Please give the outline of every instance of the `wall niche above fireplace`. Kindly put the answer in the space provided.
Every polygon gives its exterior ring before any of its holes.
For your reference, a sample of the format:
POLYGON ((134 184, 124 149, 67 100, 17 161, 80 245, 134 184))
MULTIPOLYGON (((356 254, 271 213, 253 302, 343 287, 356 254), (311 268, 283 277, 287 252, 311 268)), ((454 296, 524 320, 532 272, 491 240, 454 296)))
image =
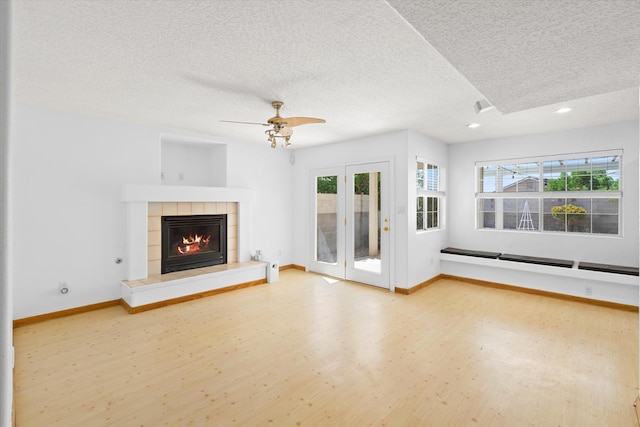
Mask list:
POLYGON ((172 186, 187 186, 226 187, 227 157, 227 148, 226 144, 217 143, 212 141, 180 135, 162 134, 161 139, 161 184, 172 186))
POLYGON ((227 263, 227 214, 218 214, 216 215, 197 215, 161 216, 161 247, 161 274, 227 263))

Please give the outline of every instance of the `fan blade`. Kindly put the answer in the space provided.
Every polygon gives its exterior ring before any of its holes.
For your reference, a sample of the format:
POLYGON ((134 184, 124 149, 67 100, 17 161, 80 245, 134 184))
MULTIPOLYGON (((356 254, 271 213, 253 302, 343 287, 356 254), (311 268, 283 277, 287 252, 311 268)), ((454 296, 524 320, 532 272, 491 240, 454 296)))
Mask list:
POLYGON ((261 123, 249 122, 236 121, 220 120, 220 122, 234 123, 243 124, 249 124, 265 126, 270 126, 270 124, 261 123))
POLYGON ((289 127, 292 127, 306 124, 317 123, 325 123, 327 122, 323 119, 306 117, 292 117, 290 118, 284 118, 283 117, 282 122, 286 123, 289 127))

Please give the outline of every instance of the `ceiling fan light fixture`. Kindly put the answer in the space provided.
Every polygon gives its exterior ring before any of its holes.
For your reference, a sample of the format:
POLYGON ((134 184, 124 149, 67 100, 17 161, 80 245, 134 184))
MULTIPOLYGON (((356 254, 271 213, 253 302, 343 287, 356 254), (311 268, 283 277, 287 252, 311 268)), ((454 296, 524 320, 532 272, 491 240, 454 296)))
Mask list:
POLYGON ((290 139, 293 133, 292 127, 297 126, 314 123, 325 123, 327 122, 323 119, 308 117, 295 117, 285 118, 280 116, 280 109, 283 105, 283 102, 279 101, 272 101, 272 107, 276 110, 276 114, 273 118, 268 119, 266 123, 240 122, 236 121, 220 120, 223 122, 258 125, 270 127, 265 133, 272 148, 276 148, 277 145, 276 138, 280 138, 284 139, 283 147, 291 145, 290 139))
POLYGON ((272 148, 276 148, 276 141, 275 136, 272 130, 267 130, 269 131, 264 132, 268 134, 268 142, 270 142, 272 148))
POLYGON ((286 125, 279 130, 279 134, 284 137, 288 138, 289 137, 293 134, 293 129, 290 127, 286 125))

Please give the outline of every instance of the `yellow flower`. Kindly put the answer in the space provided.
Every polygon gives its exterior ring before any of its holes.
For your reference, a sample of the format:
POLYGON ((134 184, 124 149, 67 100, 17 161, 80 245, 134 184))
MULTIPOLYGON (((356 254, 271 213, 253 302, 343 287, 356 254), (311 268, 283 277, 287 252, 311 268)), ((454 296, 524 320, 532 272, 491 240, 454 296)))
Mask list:
POLYGON ((567 204, 551 207, 551 211, 554 216, 564 214, 583 214, 588 213, 586 209, 582 207, 576 206, 572 204, 567 204))
POLYGON ((555 206, 551 208, 552 218, 562 221, 566 219, 568 224, 570 228, 579 224, 580 224, 585 217, 582 215, 587 213, 586 209, 582 207, 576 206, 572 204, 567 204, 563 205, 555 206))

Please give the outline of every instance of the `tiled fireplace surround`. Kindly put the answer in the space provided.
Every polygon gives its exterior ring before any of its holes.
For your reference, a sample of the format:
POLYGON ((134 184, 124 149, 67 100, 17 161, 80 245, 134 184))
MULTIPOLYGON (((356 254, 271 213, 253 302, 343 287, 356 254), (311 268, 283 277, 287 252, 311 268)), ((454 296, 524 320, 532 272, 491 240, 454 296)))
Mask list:
POLYGON ((140 310, 158 303, 195 294, 205 293, 241 284, 260 282, 266 278, 266 262, 250 261, 250 220, 252 204, 255 199, 255 190, 213 187, 152 186, 127 185, 122 188, 121 199, 127 206, 127 265, 126 276, 122 283, 122 299, 131 308, 140 310), (228 260, 227 264, 160 275, 161 241, 161 216, 166 215, 194 215, 198 214, 227 214, 227 236, 228 260))
POLYGON ((159 275, 161 271, 161 216, 170 216, 200 215, 211 214, 227 214, 227 264, 237 263, 237 202, 148 202, 147 215, 148 234, 147 243, 148 247, 147 264, 148 276, 159 275))

